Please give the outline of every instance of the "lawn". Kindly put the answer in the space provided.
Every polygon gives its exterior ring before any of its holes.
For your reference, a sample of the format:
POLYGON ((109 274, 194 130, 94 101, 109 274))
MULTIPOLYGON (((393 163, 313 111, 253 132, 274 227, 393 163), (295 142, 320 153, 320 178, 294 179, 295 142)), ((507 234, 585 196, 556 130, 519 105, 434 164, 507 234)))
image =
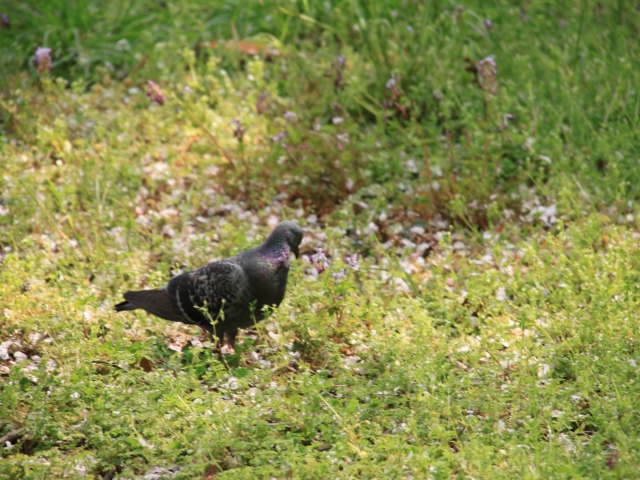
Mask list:
POLYGON ((78 478, 139 479, 635 478, 640 464, 640 209, 640 95, 640 14, 630 2, 535 1, 348 1, 137 1, 0 1, 0 133, 0 477, 12 479, 78 478), (280 220, 295 219, 306 229, 299 260, 293 259, 286 299, 268 318, 240 335, 236 354, 221 358, 201 329, 154 318, 141 311, 117 313, 112 309, 126 290, 161 287, 171 276, 259 245, 280 220), (310 261, 321 249, 329 259, 318 269, 310 261))

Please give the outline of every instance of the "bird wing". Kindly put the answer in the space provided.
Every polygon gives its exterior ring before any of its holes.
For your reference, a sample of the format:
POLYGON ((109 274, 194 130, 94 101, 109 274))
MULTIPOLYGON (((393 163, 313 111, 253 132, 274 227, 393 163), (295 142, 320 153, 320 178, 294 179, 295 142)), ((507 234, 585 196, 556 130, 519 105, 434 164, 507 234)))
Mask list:
POLYGON ((242 268, 232 260, 220 260, 206 265, 196 270, 174 277, 167 286, 167 290, 175 299, 177 304, 184 316, 194 323, 212 331, 211 321, 200 309, 205 306, 212 320, 217 320, 222 309, 226 311, 230 307, 250 301, 251 294, 246 275, 242 268))

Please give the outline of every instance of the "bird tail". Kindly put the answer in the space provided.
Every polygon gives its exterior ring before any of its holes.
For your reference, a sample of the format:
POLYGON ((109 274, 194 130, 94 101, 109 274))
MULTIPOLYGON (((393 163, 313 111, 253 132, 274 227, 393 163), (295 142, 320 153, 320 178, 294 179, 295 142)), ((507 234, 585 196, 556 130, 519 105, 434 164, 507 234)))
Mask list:
POLYGON ((126 311, 133 310, 140 308, 131 303, 125 300, 125 301, 119 303, 114 306, 116 312, 126 311))
POLYGON ((132 291, 124 293, 125 301, 115 305, 116 312, 134 310, 139 308, 144 310, 151 314, 170 321, 185 322, 185 317, 166 290, 165 288, 152 290, 132 291))

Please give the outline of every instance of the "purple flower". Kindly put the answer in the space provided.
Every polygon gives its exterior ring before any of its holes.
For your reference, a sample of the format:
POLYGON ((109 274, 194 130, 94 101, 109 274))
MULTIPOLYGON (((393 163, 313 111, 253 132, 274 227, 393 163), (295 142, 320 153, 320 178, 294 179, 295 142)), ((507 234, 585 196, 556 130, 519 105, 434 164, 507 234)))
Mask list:
POLYGON ((324 272, 328 267, 330 263, 324 252, 321 247, 317 247, 317 253, 309 257, 304 257, 307 262, 311 263, 312 266, 314 266, 319 274, 324 272))
POLYGON ((511 114, 507 114, 503 115, 503 126, 506 130, 508 128, 509 124, 509 120, 514 120, 515 117, 511 114))
POLYGON ((287 138, 288 136, 287 132, 285 132, 283 131, 276 135, 271 137, 270 139, 274 142, 280 142, 287 138))
POLYGON ((396 77, 393 73, 385 85, 385 88, 389 90, 393 93, 393 102, 397 102, 400 97, 401 93, 398 86, 402 78, 401 74, 396 77))
POLYGON ((493 56, 491 55, 486 57, 478 62, 479 72, 482 76, 495 76, 497 73, 497 65, 493 56))
POLYGON ((283 116, 287 122, 292 122, 296 120, 297 119, 297 115, 293 112, 289 111, 286 111, 283 115, 283 116))
POLYGON ((338 56, 333 63, 333 65, 335 72, 335 76, 330 70, 326 72, 325 76, 330 77, 334 76, 334 88, 336 92, 341 89, 344 85, 343 80, 343 71, 346 65, 346 58, 338 56))
POLYGON ((483 90, 490 93, 495 94, 497 90, 497 65, 493 56, 488 56, 478 62, 478 76, 480 85, 483 90))
POLYGON ((10 22, 10 20, 8 14, 2 13, 0 13, 0 24, 3 29, 9 29, 11 25, 10 22))
POLYGON ((328 266, 329 262, 328 259, 321 246, 320 248, 320 245, 317 249, 317 253, 311 256, 311 260, 316 263, 321 263, 319 262, 326 263, 328 266))
POLYGON ((336 285, 339 283, 340 279, 346 277, 346 272, 343 268, 341 271, 337 272, 335 272, 331 274, 334 280, 334 284, 336 285))
POLYGON ((348 255, 346 258, 347 265, 353 270, 355 271, 359 271, 360 267, 359 262, 358 253, 354 253, 353 255, 348 255))
POLYGON ((491 20, 489 19, 485 19, 483 23, 488 32, 490 33, 493 27, 493 24, 491 20))
POLYGON ((241 125, 240 121, 237 119, 235 119, 230 122, 234 127, 233 133, 234 137, 238 139, 239 142, 242 142, 244 134, 246 131, 246 127, 241 125))
POLYGON ((336 143, 336 148, 340 151, 344 150, 343 149, 343 145, 345 144, 349 144, 350 143, 349 132, 345 132, 340 134, 336 135, 337 142, 336 143))
POLYGON ((35 58, 34 62, 40 74, 50 72, 52 65, 51 54, 52 50, 51 48, 41 47, 37 47, 35 54, 35 58))
POLYGON ((337 140, 341 143, 350 143, 350 137, 348 132, 347 132, 340 134, 336 135, 337 140))
POLYGON ((148 88, 146 93, 150 100, 156 103, 161 106, 165 104, 165 98, 163 93, 159 86, 154 82, 150 80, 148 83, 148 88))

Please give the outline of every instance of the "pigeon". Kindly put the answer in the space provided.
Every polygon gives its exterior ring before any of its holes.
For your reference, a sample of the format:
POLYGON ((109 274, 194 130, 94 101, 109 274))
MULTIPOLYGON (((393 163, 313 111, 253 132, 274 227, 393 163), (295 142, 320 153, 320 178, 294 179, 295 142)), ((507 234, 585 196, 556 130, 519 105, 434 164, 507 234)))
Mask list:
POLYGON ((131 291, 124 293, 124 301, 114 306, 117 312, 141 309, 162 319, 199 326, 218 338, 222 344, 221 353, 234 352, 235 338, 239 329, 246 328, 264 318, 263 307, 278 306, 284 298, 290 264, 290 253, 299 256, 299 246, 303 236, 303 230, 295 221, 282 221, 260 246, 244 251, 233 257, 213 262, 202 267, 173 277, 165 287, 153 290, 131 291))

